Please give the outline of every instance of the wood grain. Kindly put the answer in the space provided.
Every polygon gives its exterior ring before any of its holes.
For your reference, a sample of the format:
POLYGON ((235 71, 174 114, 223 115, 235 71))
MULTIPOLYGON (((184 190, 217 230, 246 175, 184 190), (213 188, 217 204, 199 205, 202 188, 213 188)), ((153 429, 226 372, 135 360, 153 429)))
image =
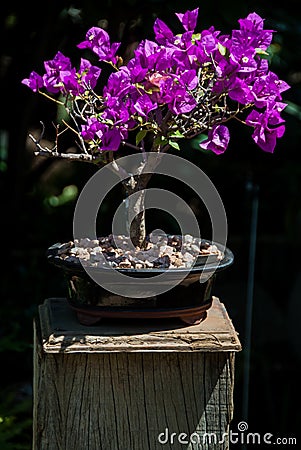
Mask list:
POLYGON ((98 326, 84 326, 79 323, 74 312, 69 307, 66 299, 54 298, 45 300, 44 304, 40 306, 39 311, 43 344, 43 350, 48 353, 96 352, 165 351, 240 351, 241 345, 237 334, 224 306, 215 296, 206 319, 198 325, 185 325, 178 319, 144 320, 145 321, 135 319, 117 320, 104 319, 98 326))
MULTIPOLYGON (((46 316, 35 322, 34 377, 34 437, 33 450, 151 450, 164 449, 177 450, 212 449, 225 450, 229 448, 229 442, 214 443, 214 438, 218 441, 222 439, 222 432, 228 432, 233 413, 234 366, 238 337, 230 352, 226 342, 216 330, 209 348, 204 336, 215 327, 207 323, 203 329, 198 331, 192 327, 162 329, 150 332, 150 336, 139 330, 126 335, 124 331, 129 329, 127 324, 117 333, 118 325, 114 324, 111 337, 109 331, 111 325, 98 326, 98 336, 89 327, 88 338, 79 337, 78 328, 72 342, 72 330, 54 330, 49 328, 55 321, 55 307, 52 312, 48 302, 48 307, 47 332, 44 328, 46 316), (185 334, 186 339, 175 337, 185 334), (210 436, 205 433, 215 433, 214 437, 210 436), (166 352, 165 335, 168 341, 166 352), (126 352, 127 344, 131 349, 126 352), (63 338, 68 333, 68 340, 63 338), (101 351, 101 344, 106 348, 101 351), (197 337, 200 332, 202 339, 197 337), (88 350, 91 345, 93 350, 88 350)), ((230 320, 228 334, 234 331, 230 320)))

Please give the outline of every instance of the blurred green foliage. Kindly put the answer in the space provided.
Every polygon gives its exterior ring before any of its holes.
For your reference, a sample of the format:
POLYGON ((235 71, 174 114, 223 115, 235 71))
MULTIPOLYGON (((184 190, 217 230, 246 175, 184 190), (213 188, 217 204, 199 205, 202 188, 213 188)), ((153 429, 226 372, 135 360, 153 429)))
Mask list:
POLYGON ((10 386, 9 389, 1 393, 0 400, 0 446, 1 450, 31 450, 32 432, 32 419, 29 413, 32 407, 31 392, 26 393, 22 392, 22 387, 18 386, 10 386))

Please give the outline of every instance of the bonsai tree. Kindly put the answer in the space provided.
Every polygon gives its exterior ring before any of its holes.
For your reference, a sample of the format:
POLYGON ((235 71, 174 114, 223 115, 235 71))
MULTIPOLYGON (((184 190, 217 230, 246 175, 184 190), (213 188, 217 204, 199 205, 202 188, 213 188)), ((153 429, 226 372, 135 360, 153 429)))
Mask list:
MULTIPOLYGON (((143 194, 151 174, 143 172, 149 152, 159 155, 173 148, 180 150, 181 141, 201 136, 200 147, 218 155, 226 151, 230 138, 227 122, 233 119, 250 128, 252 139, 263 151, 273 152, 278 138, 283 136, 286 122, 281 115, 287 104, 282 101, 282 94, 290 86, 270 70, 268 49, 275 31, 264 29, 264 19, 254 12, 238 22, 239 26, 228 35, 222 34, 212 26, 199 32, 195 30, 198 17, 198 9, 175 14, 184 28, 182 34, 176 34, 158 17, 154 23, 154 41, 146 39, 139 43, 131 59, 125 64, 118 55, 119 43, 111 43, 108 33, 103 28, 93 27, 88 30, 85 39, 77 45, 91 59, 81 58, 78 68, 73 66, 70 58, 58 51, 53 59, 44 62, 45 73, 41 75, 33 71, 22 83, 65 109, 68 118, 56 126, 56 139, 51 149, 40 144, 44 133, 44 124, 39 138, 30 135, 36 146, 35 155, 85 161, 101 166, 111 161, 117 173, 122 169, 117 162, 125 146, 136 152, 141 152, 141 165, 138 176, 128 175, 122 182, 127 196, 139 191, 142 196, 135 196, 137 202, 143 201, 143 194), (77 149, 75 153, 64 152, 60 145, 60 138, 69 129, 74 135, 77 149), (109 64, 109 72, 103 69, 103 64, 109 64)), ((140 249, 145 241, 145 214, 137 207, 138 212, 131 224, 131 240, 140 249)), ((137 205, 132 205, 134 212, 137 205)))

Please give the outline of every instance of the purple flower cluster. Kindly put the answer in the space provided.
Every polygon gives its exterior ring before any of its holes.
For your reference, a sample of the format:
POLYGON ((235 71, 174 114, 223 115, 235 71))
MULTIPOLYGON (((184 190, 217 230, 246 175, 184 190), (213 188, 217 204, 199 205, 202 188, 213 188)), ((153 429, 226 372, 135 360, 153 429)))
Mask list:
POLYGON ((206 133, 208 137, 199 145, 218 154, 224 153, 229 143, 230 133, 226 123, 234 117, 253 129, 252 138, 262 150, 273 153, 277 138, 282 137, 285 130, 284 119, 280 116, 286 105, 282 100, 282 94, 290 86, 269 69, 267 50, 272 40, 273 30, 264 30, 264 20, 254 12, 239 21, 239 29, 233 30, 231 35, 224 35, 213 27, 199 33, 195 32, 198 15, 198 9, 176 14, 183 27, 183 34, 175 34, 162 20, 157 19, 154 24, 155 41, 143 40, 135 50, 133 58, 125 66, 117 53, 120 43, 111 43, 108 33, 103 29, 94 26, 87 32, 85 41, 78 44, 78 48, 93 52, 99 60, 110 64, 113 70, 100 94, 96 86, 102 70, 85 59, 81 59, 79 68, 73 67, 69 58, 58 52, 53 60, 44 62, 45 72, 43 76, 33 72, 22 82, 35 92, 46 92, 52 96, 59 93, 65 100, 66 109, 75 124, 85 151, 95 155, 108 150, 117 150, 128 138, 130 132, 136 132, 136 145, 143 144, 146 135, 151 136, 152 150, 161 151, 171 146, 178 148, 178 140, 185 138, 191 138, 206 133))

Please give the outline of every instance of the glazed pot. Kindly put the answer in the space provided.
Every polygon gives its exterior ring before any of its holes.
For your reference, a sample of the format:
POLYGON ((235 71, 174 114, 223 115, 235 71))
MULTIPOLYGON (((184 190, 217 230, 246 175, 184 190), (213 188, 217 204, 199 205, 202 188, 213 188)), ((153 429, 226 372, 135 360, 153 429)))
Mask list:
MULTIPOLYGON (((94 325, 104 318, 121 318, 150 319, 177 318, 188 324, 196 324, 205 319, 207 310, 212 306, 212 290, 217 274, 231 265, 235 259, 230 249, 226 248, 223 253, 223 258, 219 261, 214 260, 208 262, 206 257, 198 258, 194 266, 188 269, 183 268, 165 269, 156 268, 146 269, 113 269, 128 277, 128 282, 135 291, 135 297, 118 295, 94 281, 84 268, 79 260, 64 260, 59 257, 62 244, 58 243, 48 248, 47 255, 48 261, 62 271, 66 280, 68 291, 67 298, 70 306, 75 312, 80 323, 86 325, 94 325), (156 288, 158 288, 158 283, 162 283, 162 293, 153 292, 154 277, 164 274, 163 278, 156 280, 156 288), (142 278, 144 280, 142 285, 137 281, 142 278), (181 281, 177 283, 180 271, 181 281)), ((106 286, 116 286, 116 279, 112 275, 112 284, 110 284, 110 272, 105 268, 91 268, 96 271, 106 279, 106 286)))

